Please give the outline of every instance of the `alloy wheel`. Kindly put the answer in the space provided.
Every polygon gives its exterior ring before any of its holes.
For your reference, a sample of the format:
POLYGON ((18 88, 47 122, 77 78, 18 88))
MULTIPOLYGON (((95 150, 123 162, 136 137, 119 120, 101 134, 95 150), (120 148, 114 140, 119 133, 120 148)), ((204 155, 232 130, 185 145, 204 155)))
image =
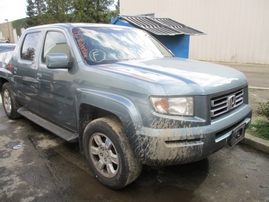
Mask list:
POLYGON ((105 135, 101 133, 94 133, 91 137, 89 142, 90 146, 89 147, 89 151, 90 157, 96 170, 105 177, 110 178, 112 178, 118 173, 119 169, 119 159, 117 151, 112 141, 105 135))
POLYGON ((11 113, 12 108, 10 95, 8 90, 6 88, 4 91, 3 98, 4 106, 7 113, 11 113))

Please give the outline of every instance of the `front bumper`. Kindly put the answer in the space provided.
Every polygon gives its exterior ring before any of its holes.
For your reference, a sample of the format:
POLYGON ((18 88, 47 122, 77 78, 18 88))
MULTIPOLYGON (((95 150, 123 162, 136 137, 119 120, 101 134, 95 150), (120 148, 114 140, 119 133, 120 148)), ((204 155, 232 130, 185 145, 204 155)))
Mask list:
POLYGON ((227 145, 230 141, 233 130, 244 123, 246 129, 249 125, 251 120, 252 111, 248 104, 243 107, 241 107, 232 112, 228 113, 214 121, 209 125, 197 127, 191 127, 185 126, 184 128, 168 129, 154 129, 146 127, 142 127, 141 129, 136 131, 136 135, 131 142, 132 147, 137 158, 144 164, 155 166, 163 166, 177 164, 181 164, 198 161, 203 159, 227 145))

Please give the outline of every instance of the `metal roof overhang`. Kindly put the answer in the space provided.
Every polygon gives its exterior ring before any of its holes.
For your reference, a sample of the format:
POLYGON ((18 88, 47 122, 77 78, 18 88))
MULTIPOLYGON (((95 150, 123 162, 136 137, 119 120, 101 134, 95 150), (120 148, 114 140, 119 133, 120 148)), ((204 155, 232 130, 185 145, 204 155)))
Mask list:
POLYGON ((156 35, 167 35, 171 36, 176 35, 203 35, 206 34, 202 32, 192 28, 173 20, 169 18, 159 18, 144 16, 132 16, 120 15, 119 18, 126 21, 134 26, 142 29, 156 35))

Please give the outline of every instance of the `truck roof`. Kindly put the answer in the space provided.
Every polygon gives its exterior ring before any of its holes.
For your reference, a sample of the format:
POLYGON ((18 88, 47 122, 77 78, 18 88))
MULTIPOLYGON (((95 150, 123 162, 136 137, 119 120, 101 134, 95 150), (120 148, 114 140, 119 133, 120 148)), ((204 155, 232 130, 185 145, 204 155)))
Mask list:
POLYGON ((77 27, 96 27, 113 28, 117 27, 124 28, 129 28, 131 27, 127 27, 115 25, 110 24, 94 23, 56 23, 54 24, 49 24, 36 26, 28 28, 26 29, 28 30, 32 30, 48 28, 54 28, 71 29, 77 27))

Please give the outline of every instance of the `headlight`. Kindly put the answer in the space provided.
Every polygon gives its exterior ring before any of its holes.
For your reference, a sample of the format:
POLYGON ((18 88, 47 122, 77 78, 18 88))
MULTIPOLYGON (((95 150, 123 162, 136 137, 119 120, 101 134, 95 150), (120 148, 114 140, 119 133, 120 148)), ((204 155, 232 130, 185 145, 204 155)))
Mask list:
POLYGON ((192 116, 194 115, 194 104, 193 97, 150 97, 151 102, 153 107, 156 112, 164 114, 192 116))

